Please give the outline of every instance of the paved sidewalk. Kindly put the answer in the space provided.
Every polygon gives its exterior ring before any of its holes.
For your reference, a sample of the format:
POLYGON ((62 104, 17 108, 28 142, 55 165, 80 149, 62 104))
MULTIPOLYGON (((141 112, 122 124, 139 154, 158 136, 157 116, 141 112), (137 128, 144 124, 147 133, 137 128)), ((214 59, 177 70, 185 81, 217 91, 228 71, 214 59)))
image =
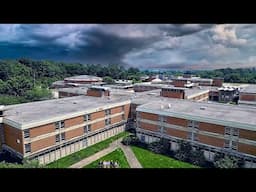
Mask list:
POLYGON ((137 159, 132 150, 130 146, 128 146, 122 145, 120 142, 120 147, 123 151, 130 166, 130 168, 142 168, 141 164, 140 163, 137 159))
POLYGON ((70 168, 82 168, 87 165, 93 162, 110 153, 114 151, 119 148, 121 148, 123 151, 129 164, 131 168, 142 168, 141 164, 140 164, 130 147, 131 146, 126 146, 121 143, 121 142, 123 138, 121 138, 111 143, 109 147, 103 150, 98 152, 95 154, 80 161, 76 163, 69 167, 70 168))
POLYGON ((82 168, 87 165, 106 155, 112 152, 118 148, 119 146, 118 144, 121 142, 122 138, 119 139, 111 143, 109 147, 96 153, 95 154, 80 161, 76 163, 69 167, 70 168, 82 168))

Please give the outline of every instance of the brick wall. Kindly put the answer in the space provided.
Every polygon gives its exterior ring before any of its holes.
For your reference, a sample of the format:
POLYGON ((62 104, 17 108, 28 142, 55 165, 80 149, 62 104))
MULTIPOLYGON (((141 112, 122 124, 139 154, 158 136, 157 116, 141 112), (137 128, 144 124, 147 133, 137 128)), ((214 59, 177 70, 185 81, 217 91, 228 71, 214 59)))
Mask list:
POLYGON ((239 138, 243 138, 256 141, 256 131, 253 131, 240 129, 239 132, 239 138))
POLYGON ((66 139, 67 140, 71 139, 75 137, 82 136, 84 133, 84 129, 82 126, 81 128, 73 129, 75 130, 68 131, 65 133, 66 139))
POLYGON ((55 138, 56 140, 55 136, 50 136, 52 137, 48 137, 40 140, 35 141, 31 143, 31 152, 35 152, 41 149, 43 149, 51 146, 55 144, 55 138))
POLYGON ((168 135, 180 138, 187 139, 188 135, 188 132, 179 130, 173 129, 168 128, 166 131, 168 135))
POLYGON ((218 133, 224 135, 225 130, 224 126, 207 123, 201 122, 199 124, 199 129, 203 131, 213 132, 214 133, 218 133))
POLYGON ((53 123, 49 124, 36 127, 30 129, 30 138, 31 138, 41 135, 53 132, 55 132, 55 124, 53 123))
POLYGON ((177 92, 167 91, 169 92, 165 91, 161 91, 161 96, 166 97, 173 98, 184 99, 184 92, 177 92))
POLYGON ((256 94, 240 94, 240 99, 239 97, 240 100, 251 101, 256 101, 256 94))
POLYGON ((158 121, 158 115, 149 113, 141 112, 140 111, 140 116, 142 119, 146 119, 156 121, 158 121))
POLYGON ((204 144, 213 145, 211 146, 222 147, 223 149, 224 145, 224 140, 222 139, 217 138, 203 135, 201 135, 199 133, 198 138, 199 142, 203 143, 204 144))
POLYGON ((172 117, 168 117, 166 118, 167 122, 167 123, 176 125, 180 126, 187 127, 187 120, 185 119, 178 118, 172 117))
POLYGON ((152 131, 158 131, 158 129, 159 129, 157 125, 150 124, 142 122, 138 123, 140 124, 140 128, 152 131))
POLYGON ((256 146, 252 146, 247 144, 239 143, 238 144, 238 151, 244 153, 254 155, 256 155, 256 146))
POLYGON ((7 145, 16 151, 20 152, 20 153, 24 154, 23 147, 24 143, 23 145, 23 140, 22 131, 18 129, 12 127, 6 124, 3 125, 4 129, 5 144, 7 145), (20 141, 20 143, 17 143, 17 139, 21 140, 20 141))
POLYGON ((84 117, 82 116, 78 116, 80 117, 75 117, 70 119, 66 119, 65 122, 65 128, 72 127, 70 126, 78 125, 84 123, 84 117))

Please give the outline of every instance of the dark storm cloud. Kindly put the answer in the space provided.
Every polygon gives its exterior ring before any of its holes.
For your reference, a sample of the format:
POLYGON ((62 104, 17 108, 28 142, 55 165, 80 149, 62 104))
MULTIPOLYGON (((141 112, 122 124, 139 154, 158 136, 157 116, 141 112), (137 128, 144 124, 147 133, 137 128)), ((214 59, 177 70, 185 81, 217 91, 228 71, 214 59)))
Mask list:
POLYGON ((80 46, 78 50, 71 55, 89 63, 99 63, 103 64, 112 63, 123 63, 122 59, 127 52, 139 50, 148 46, 152 43, 157 40, 157 38, 135 37, 121 37, 115 34, 107 33, 102 30, 98 29, 94 29, 85 33, 81 35, 81 40, 86 42, 84 46, 80 46))
POLYGON ((103 24, 4 24, 0 25, 0 59, 9 58, 29 57, 36 59, 46 59, 70 62, 74 62, 103 64, 114 63, 143 68, 196 69, 207 69, 218 68, 222 66, 234 67, 241 66, 256 66, 255 52, 256 46, 256 25, 246 24, 241 25, 229 24, 218 25, 206 24, 103 24))
POLYGON ((167 24, 165 25, 160 25, 159 28, 160 30, 165 31, 167 36, 181 36, 190 35, 201 31, 210 28, 214 26, 211 24, 167 24))

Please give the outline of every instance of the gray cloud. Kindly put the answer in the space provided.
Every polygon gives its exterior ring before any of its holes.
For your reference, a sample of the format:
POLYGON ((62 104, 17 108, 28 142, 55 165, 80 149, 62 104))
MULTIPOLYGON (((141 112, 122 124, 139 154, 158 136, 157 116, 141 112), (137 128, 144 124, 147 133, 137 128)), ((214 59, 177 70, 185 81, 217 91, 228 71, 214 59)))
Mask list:
POLYGON ((210 69, 224 67, 239 67, 256 66, 255 52, 256 46, 256 25, 246 24, 237 25, 235 24, 215 25, 211 24, 53 24, 34 24, 30 25, 20 24, 2 24, 0 27, 0 59, 9 58, 30 57, 36 59, 47 59, 74 62, 102 64, 114 63, 143 68, 156 68, 197 69, 210 69))

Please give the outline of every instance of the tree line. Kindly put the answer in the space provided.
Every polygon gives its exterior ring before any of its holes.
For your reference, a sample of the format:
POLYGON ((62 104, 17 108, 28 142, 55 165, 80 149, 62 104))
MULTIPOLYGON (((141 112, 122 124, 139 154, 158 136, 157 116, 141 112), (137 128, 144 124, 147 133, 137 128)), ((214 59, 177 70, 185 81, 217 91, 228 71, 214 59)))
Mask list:
POLYGON ((135 81, 133 82, 139 81, 141 73, 139 69, 133 67, 126 69, 122 66, 117 64, 102 65, 98 64, 96 65, 92 64, 68 63, 44 60, 35 60, 24 58, 14 60, 0 60, 0 105, 12 104, 43 100, 51 98, 51 93, 49 89, 48 89, 53 82, 58 80, 62 80, 66 77, 77 75, 93 75, 101 77, 106 77, 110 82, 114 81, 110 79, 129 79, 135 81))

